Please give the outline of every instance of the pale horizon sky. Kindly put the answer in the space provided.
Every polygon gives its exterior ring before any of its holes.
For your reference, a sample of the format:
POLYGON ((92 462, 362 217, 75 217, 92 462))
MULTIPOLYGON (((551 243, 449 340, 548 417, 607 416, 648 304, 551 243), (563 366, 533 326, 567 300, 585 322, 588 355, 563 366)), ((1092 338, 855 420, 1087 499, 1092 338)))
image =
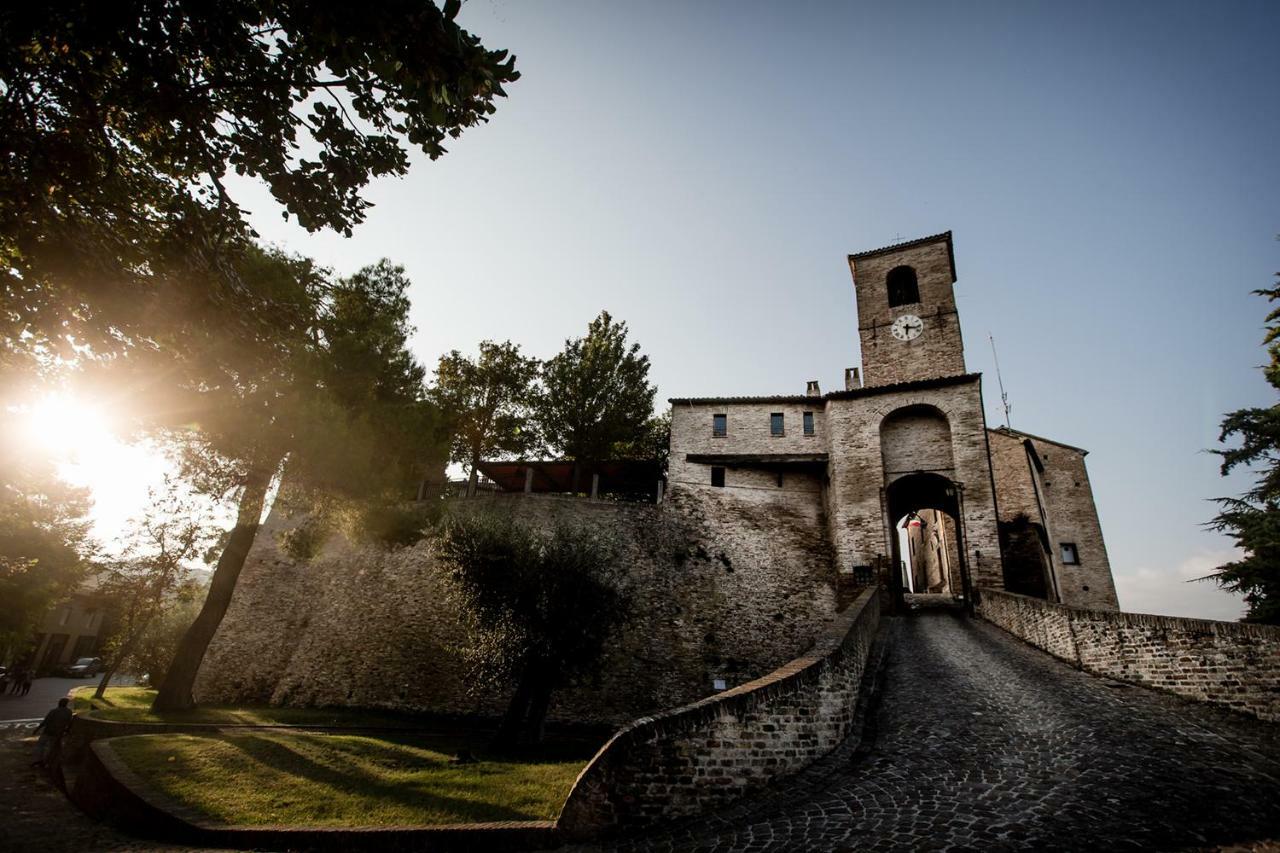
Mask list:
POLYGON ((1277 401, 1259 371, 1265 303, 1249 292, 1270 285, 1280 265, 1276 96, 1280 7, 1267 3, 596 4, 585 2, 470 0, 459 18, 490 47, 514 51, 521 74, 489 123, 466 131, 435 164, 418 154, 406 179, 376 181, 366 193, 376 206, 351 239, 298 230, 260 188, 237 187, 262 237, 348 273, 384 256, 405 265, 414 283, 415 350, 429 368, 447 350, 473 351, 480 339, 513 340, 534 356, 549 357, 603 308, 625 321, 650 358, 660 397, 802 392, 808 378, 838 390, 846 367, 859 364, 855 307, 846 254, 948 230, 954 232, 958 302, 969 370, 984 372, 988 423, 1003 422, 987 334, 996 339, 1014 427, 1084 447, 1122 605, 1127 610, 1234 620, 1243 607, 1210 585, 1185 583, 1231 556, 1231 541, 1203 528, 1215 511, 1209 498, 1242 492, 1249 478, 1221 479, 1211 453, 1225 411, 1277 401))

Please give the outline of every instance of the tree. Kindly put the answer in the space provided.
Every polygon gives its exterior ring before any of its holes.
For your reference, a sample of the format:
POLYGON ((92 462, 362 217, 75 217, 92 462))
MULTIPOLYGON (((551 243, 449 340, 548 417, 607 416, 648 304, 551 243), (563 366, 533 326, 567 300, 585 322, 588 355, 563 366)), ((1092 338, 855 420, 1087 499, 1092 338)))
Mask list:
POLYGON ((256 536, 270 482, 281 474, 291 500, 366 506, 404 499, 431 458, 443 459, 438 419, 422 388, 423 369, 408 355, 407 282, 403 269, 384 262, 334 283, 306 260, 263 251, 249 255, 254 264, 243 274, 256 277, 259 288, 280 293, 279 304, 294 306, 299 322, 280 325, 281 333, 217 358, 219 364, 234 365, 214 385, 203 379, 212 371, 198 368, 180 386, 183 396, 172 409, 178 421, 192 425, 170 432, 181 442, 183 473, 205 493, 237 499, 237 519, 216 566, 202 610, 182 640, 154 703, 156 710, 177 710, 193 705, 191 690, 201 661, 227 609, 239 575, 256 536))
POLYGON ((210 525, 194 501, 179 495, 173 483, 168 482, 163 494, 151 494, 151 504, 135 525, 129 542, 120 558, 103 562, 98 590, 112 602, 115 628, 107 642, 107 662, 95 693, 95 698, 102 698, 109 683, 124 661, 131 658, 150 625, 192 583, 188 563, 200 555, 213 536, 210 525))
MULTIPOLYGON (((650 430, 656 387, 648 383, 649 359, 641 354, 639 343, 627 344, 627 325, 615 322, 606 310, 590 323, 586 337, 566 341, 563 351, 545 363, 542 374, 544 389, 538 400, 537 419, 542 434, 552 450, 576 461, 592 463, 604 460, 629 447, 645 442, 650 430)), ((574 467, 574 491, 578 489, 579 466, 574 467)))
POLYGON ((450 461, 466 465, 469 472, 467 495, 474 495, 478 476, 478 463, 482 458, 503 455, 521 455, 535 447, 536 440, 531 417, 539 361, 521 356, 519 346, 508 342, 481 341, 478 356, 474 361, 455 350, 441 357, 435 373, 433 397, 450 422, 452 434, 450 461))
MULTIPOLYGON (((1221 588, 1243 594, 1248 608, 1244 621, 1280 625, 1280 403, 1269 407, 1245 408, 1228 414, 1222 422, 1219 441, 1225 444, 1238 437, 1240 445, 1213 451, 1222 458, 1221 471, 1224 476, 1239 466, 1257 469, 1258 475, 1253 487, 1241 497, 1217 498, 1222 511, 1208 524, 1211 528, 1227 533, 1244 553, 1242 557, 1218 567, 1203 580, 1213 580, 1221 588)), ((1262 371, 1273 388, 1280 389, 1280 307, 1276 307, 1266 316, 1267 329, 1264 339, 1271 361, 1262 371)), ((1254 292, 1272 302, 1280 299, 1280 285, 1254 292)))
POLYGON ((68 596, 84 579, 91 565, 94 549, 88 537, 88 493, 83 489, 71 486, 58 477, 49 459, 33 451, 23 438, 18 421, 19 413, 5 406, 0 413, 0 550, 0 660, 21 657, 40 618, 58 601, 68 596))
POLYGON ((491 115, 505 85, 519 78, 506 51, 491 51, 456 24, 459 0, 447 0, 442 10, 423 0, 396 0, 364 5, 229 0, 217 3, 171 0, 80 3, 52 0, 46 3, 5 4, 0 14, 0 135, 5 141, 0 179, 0 269, 5 295, 6 346, 45 359, 99 357, 140 347, 180 350, 189 318, 241 310, 240 320, 251 325, 267 298, 239 275, 236 260, 253 236, 225 184, 229 173, 259 178, 289 215, 310 231, 328 227, 349 234, 370 206, 360 193, 373 177, 406 173, 411 145, 434 159, 445 153, 444 142, 491 115))
POLYGON ((452 595, 470 623, 470 644, 467 651, 473 670, 473 682, 478 688, 514 685, 514 691, 496 737, 498 745, 540 741, 553 690, 597 675, 608 636, 629 612, 616 546, 598 533, 561 524, 546 532, 537 531, 508 516, 476 514, 452 518, 441 536, 441 554, 448 571, 452 595))
POLYGON ((120 670, 138 674, 151 688, 160 689, 174 658, 179 644, 197 617, 208 591, 208 584, 193 576, 181 585, 165 603, 155 618, 148 623, 128 656, 121 657, 120 670))

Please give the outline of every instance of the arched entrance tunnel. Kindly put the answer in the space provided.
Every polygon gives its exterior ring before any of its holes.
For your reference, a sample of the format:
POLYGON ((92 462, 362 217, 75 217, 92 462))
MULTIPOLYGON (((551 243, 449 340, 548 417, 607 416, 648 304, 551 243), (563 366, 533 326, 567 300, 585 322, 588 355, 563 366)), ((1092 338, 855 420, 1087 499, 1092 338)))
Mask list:
POLYGON ((970 599, 963 535, 960 489, 951 479, 936 473, 920 472, 897 477, 886 488, 887 514, 893 525, 891 540, 894 589, 903 592, 941 594, 970 599))

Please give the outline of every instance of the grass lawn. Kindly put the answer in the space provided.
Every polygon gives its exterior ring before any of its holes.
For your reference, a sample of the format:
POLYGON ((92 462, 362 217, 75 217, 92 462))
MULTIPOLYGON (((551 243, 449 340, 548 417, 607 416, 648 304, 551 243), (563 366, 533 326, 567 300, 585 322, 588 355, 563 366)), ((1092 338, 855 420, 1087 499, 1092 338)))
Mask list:
POLYGON ((96 718, 132 722, 210 723, 229 725, 269 725, 273 724, 366 727, 397 727, 414 725, 412 718, 390 712, 384 713, 346 709, 289 708, 282 707, 207 705, 185 711, 152 713, 150 706, 157 692, 153 689, 138 687, 109 687, 102 699, 93 699, 94 687, 87 686, 74 689, 72 708, 79 713, 90 711, 96 718))
POLYGON ((576 777, 589 760, 597 744, 585 741, 556 741, 520 757, 490 754, 480 743, 455 735, 429 736, 413 735, 375 736, 304 733, 253 732, 213 736, 177 735, 140 735, 111 741, 118 755, 156 789, 217 821, 238 825, 421 825, 507 820, 554 820, 576 777), (480 761, 456 766, 448 762, 461 749, 469 749, 480 761))

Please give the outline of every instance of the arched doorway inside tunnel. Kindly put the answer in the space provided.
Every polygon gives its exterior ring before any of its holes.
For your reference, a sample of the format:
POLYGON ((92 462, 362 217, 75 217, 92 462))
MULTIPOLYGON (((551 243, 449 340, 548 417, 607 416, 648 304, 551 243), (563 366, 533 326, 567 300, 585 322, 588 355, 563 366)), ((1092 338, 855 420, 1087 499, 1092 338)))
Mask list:
POLYGON ((969 604, 971 599, 965 554, 961 504, 961 488, 947 477, 934 473, 920 472, 899 477, 891 482, 886 490, 887 514, 893 527, 891 541, 894 591, 945 595, 962 598, 969 604))

